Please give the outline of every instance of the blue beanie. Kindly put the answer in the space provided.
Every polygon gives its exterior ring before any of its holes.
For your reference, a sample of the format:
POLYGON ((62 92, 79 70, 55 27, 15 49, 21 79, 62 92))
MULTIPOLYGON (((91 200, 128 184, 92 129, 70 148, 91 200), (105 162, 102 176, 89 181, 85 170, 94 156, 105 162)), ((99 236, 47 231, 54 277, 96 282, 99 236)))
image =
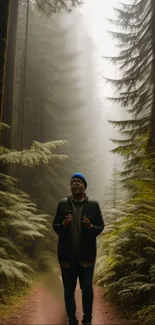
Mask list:
POLYGON ((74 173, 71 179, 71 180, 75 178, 78 178, 82 180, 85 186, 85 190, 87 187, 87 182, 83 174, 79 173, 74 173))

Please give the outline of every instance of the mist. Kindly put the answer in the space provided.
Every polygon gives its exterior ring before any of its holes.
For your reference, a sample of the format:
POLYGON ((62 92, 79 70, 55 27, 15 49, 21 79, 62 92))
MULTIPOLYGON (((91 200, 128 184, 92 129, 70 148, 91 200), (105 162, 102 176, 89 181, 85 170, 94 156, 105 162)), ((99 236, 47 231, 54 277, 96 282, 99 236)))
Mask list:
MULTIPOLYGON (((49 211, 51 206, 55 207, 56 201, 70 193, 69 185, 72 173, 78 171, 84 174, 88 182, 88 195, 96 199, 102 204, 104 192, 107 185, 115 164, 118 169, 122 168, 122 163, 120 158, 109 153, 113 146, 109 139, 116 136, 117 130, 108 123, 108 119, 117 120, 122 118, 122 110, 106 100, 106 96, 113 91, 103 78, 107 73, 112 75, 115 71, 103 58, 107 50, 107 41, 104 35, 105 31, 97 39, 93 33, 90 14, 85 6, 79 9, 73 9, 71 13, 63 13, 47 17, 44 13, 39 13, 35 10, 27 10, 26 6, 21 5, 19 9, 16 53, 16 68, 14 98, 14 107, 12 133, 12 147, 16 149, 25 148, 31 145, 32 141, 67 140, 67 144, 62 147, 60 152, 69 155, 70 160, 50 166, 38 168, 37 174, 31 171, 22 174, 24 188, 36 197, 41 196, 42 206, 49 211), (40 188, 39 195, 36 191, 36 187, 40 188)), ((103 20, 98 20, 98 27, 103 28, 101 23, 109 12, 113 2, 104 12, 103 20)), ((108 38, 109 44, 108 48, 111 52, 112 41, 108 38)))

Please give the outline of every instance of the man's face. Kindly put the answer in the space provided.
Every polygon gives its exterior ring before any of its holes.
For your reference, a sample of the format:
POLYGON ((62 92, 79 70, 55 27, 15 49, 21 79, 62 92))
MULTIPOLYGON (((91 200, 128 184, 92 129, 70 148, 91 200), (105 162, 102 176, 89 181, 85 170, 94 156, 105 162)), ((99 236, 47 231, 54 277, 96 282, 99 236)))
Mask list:
POLYGON ((73 195, 78 194, 84 194, 85 190, 85 186, 82 180, 78 178, 75 178, 71 180, 71 191, 73 195))

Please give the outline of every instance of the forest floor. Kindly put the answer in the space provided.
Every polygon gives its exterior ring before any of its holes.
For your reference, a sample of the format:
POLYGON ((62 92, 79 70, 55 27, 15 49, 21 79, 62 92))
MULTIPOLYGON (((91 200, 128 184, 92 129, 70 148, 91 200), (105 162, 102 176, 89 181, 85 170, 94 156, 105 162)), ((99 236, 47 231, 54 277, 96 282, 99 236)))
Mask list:
MULTIPOLYGON (((64 306, 62 284, 58 276, 53 279, 53 275, 50 274, 45 281, 40 282, 32 291, 29 295, 25 296, 22 306, 8 317, 5 319, 0 319, 0 324, 7 325, 28 325, 47 325, 51 324, 58 325, 67 324, 67 320, 64 306)), ((121 313, 117 311, 115 307, 108 301, 103 297, 102 290, 100 287, 94 286, 94 295, 93 318, 93 324, 98 325, 125 325, 129 324, 129 321, 125 319, 121 313)), ((77 312, 77 318, 81 321, 82 317, 81 292, 77 284, 76 294, 77 312)))

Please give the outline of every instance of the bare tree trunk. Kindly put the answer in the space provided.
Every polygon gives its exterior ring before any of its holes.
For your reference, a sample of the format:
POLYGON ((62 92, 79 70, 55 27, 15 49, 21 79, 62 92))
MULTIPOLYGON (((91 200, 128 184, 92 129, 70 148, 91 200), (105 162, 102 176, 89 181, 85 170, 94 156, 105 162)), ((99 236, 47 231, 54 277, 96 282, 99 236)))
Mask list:
POLYGON ((21 120, 22 125, 22 129, 21 144, 21 149, 25 148, 24 147, 24 135, 25 127, 24 129, 25 115, 25 111, 26 89, 26 82, 27 66, 27 58, 28 42, 28 34, 29 18, 29 8, 30 2, 31 1, 27 0, 26 18, 26 28, 25 41, 25 45, 24 62, 24 72, 23 91, 23 95, 22 112, 22 122, 21 120))
POLYGON ((153 96, 152 109, 151 116, 150 127, 150 131, 148 143, 148 147, 151 152, 155 152, 155 1, 153 0, 151 1, 152 13, 152 39, 153 57, 152 77, 152 82, 154 86, 153 89, 153 96))
MULTIPOLYGON (((15 68, 16 46, 16 35, 17 31, 18 11, 18 4, 19 0, 13 0, 15 1, 10 1, 10 10, 8 24, 8 42, 6 54, 6 70, 5 75, 4 92, 4 96, 3 107, 4 107, 2 115, 2 121, 7 124, 11 127, 12 125, 12 117, 14 105, 14 80, 15 68)), ((2 142, 5 147, 11 148, 11 130, 6 129, 3 133, 3 135, 2 142)))
POLYGON ((4 90, 5 74, 6 56, 7 45, 8 33, 8 22, 10 6, 10 0, 1 0, 0 3, 0 56, 1 54, 0 61, 0 120, 2 119, 2 115, 4 100, 4 90))

